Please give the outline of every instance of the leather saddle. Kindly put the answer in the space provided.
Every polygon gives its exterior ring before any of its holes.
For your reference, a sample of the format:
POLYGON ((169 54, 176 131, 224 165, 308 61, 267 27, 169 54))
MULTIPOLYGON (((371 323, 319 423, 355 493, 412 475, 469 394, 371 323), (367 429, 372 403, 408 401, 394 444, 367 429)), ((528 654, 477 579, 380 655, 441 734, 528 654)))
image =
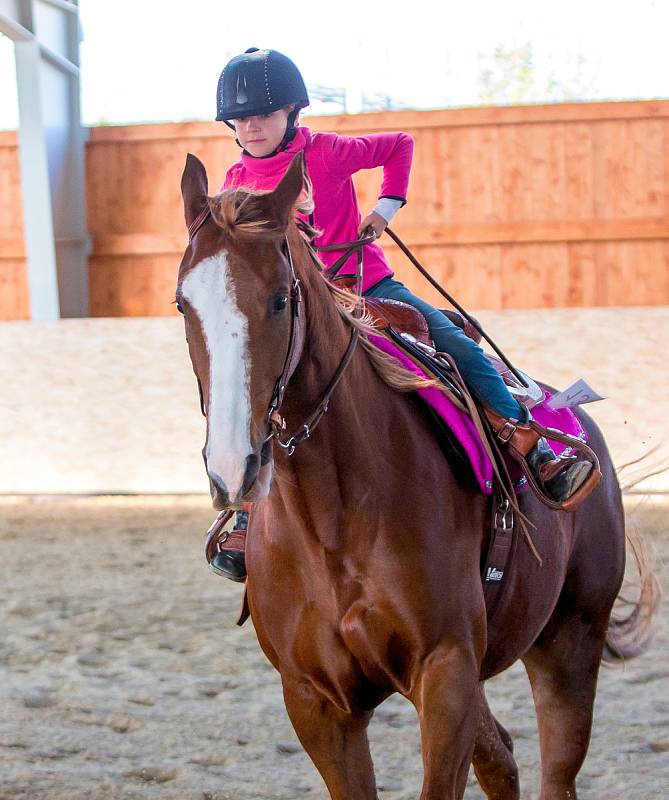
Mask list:
MULTIPOLYGON (((397 300, 365 297, 365 308, 379 329, 385 330, 389 329, 395 333, 394 339, 401 345, 402 339, 405 344, 422 350, 427 359, 437 353, 425 317, 419 310, 412 306, 397 300)), ((524 386, 505 364, 496 356, 486 353, 486 356, 517 400, 530 409, 542 402, 545 396, 543 389, 533 380, 521 372, 529 386, 524 386)), ((446 309, 440 309, 443 314, 464 331, 466 335, 478 344, 481 340, 481 333, 474 325, 457 311, 446 309)), ((442 361, 439 366, 444 366, 442 361)))

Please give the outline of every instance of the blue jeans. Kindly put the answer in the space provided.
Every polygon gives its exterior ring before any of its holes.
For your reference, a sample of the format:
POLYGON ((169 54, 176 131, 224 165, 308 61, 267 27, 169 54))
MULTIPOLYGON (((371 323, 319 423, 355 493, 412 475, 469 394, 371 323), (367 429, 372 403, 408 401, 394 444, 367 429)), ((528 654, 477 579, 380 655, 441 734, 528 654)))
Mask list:
POLYGON ((482 402, 504 417, 524 420, 527 415, 516 399, 511 394, 499 375, 485 355, 483 350, 446 316, 428 303, 414 295, 401 283, 390 277, 386 277, 365 292, 366 296, 397 300, 415 307, 425 316, 432 337, 438 350, 447 353, 453 357, 463 377, 473 394, 482 402))

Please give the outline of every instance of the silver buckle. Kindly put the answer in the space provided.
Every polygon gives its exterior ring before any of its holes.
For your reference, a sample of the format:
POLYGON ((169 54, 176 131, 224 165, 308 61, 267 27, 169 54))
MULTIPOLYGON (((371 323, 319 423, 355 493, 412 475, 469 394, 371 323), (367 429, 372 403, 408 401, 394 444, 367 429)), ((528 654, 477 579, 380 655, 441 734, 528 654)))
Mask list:
POLYGON ((502 428, 497 431, 497 435, 500 440, 504 443, 508 443, 515 433, 517 429, 517 426, 507 420, 502 428))
POLYGON ((504 531, 511 530, 513 527, 513 511, 510 507, 509 498, 505 498, 498 506, 495 512, 495 528, 504 531))

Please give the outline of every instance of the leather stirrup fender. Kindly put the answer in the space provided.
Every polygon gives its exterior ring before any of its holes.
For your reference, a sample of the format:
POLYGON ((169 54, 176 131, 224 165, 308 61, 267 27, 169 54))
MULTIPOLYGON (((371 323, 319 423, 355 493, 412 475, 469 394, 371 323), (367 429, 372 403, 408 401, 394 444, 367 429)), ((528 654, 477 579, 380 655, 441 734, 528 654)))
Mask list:
POLYGON ((248 588, 248 584, 245 584, 240 610, 236 624, 241 627, 247 621, 250 616, 250 609, 247 596, 248 588))

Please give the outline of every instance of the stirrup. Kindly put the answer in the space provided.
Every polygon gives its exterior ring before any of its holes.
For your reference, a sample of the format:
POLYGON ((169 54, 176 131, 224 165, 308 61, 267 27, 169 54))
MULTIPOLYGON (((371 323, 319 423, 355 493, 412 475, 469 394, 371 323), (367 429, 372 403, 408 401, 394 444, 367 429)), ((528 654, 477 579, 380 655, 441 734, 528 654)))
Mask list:
POLYGON ((248 519, 248 512, 245 507, 244 525, 237 526, 240 522, 240 512, 225 510, 219 514, 207 533, 207 537, 205 545, 205 553, 210 569, 218 575, 243 584, 247 578, 245 559, 245 547, 248 519), (237 521, 231 531, 224 528, 234 514, 238 514, 237 521))
POLYGON ((226 525, 236 512, 227 509, 220 512, 208 530, 206 535, 205 546, 205 558, 210 565, 219 551, 220 547, 220 539, 227 536, 225 529, 226 525))
POLYGON ((591 448, 579 439, 552 428, 545 428, 532 419, 527 424, 504 418, 489 409, 485 409, 486 415, 498 439, 508 446, 509 450, 522 467, 528 482, 535 494, 544 504, 553 509, 568 512, 575 512, 599 484, 602 477, 598 457, 591 448), (572 495, 562 502, 558 501, 551 497, 535 477, 533 470, 527 461, 527 456, 542 437, 564 444, 582 453, 585 457, 584 462, 590 465, 589 474, 572 495))

